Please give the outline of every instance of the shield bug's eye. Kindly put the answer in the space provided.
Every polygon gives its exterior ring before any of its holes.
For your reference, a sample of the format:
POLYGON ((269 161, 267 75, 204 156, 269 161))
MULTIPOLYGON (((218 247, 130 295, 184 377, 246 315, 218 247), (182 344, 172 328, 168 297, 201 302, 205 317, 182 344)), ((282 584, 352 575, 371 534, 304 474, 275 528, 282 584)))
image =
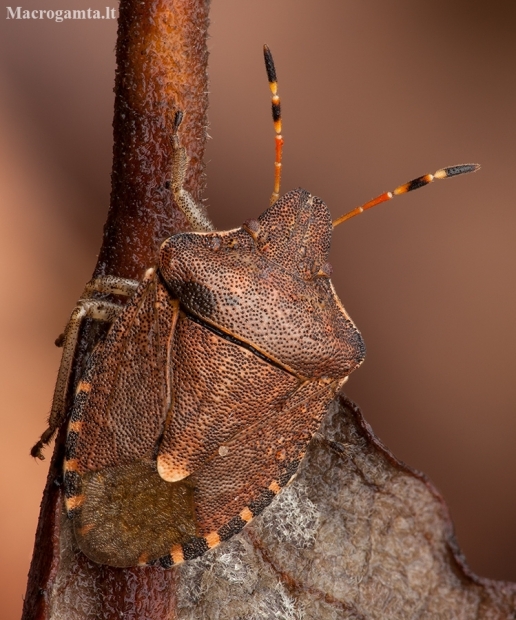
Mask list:
POLYGON ((251 235, 252 238, 256 241, 260 232, 260 225, 258 221, 254 219, 250 219, 242 224, 242 228, 251 235))
POLYGON ((211 236, 211 247, 214 251, 218 251, 221 248, 222 244, 221 238, 217 236, 213 236, 212 238, 211 236))

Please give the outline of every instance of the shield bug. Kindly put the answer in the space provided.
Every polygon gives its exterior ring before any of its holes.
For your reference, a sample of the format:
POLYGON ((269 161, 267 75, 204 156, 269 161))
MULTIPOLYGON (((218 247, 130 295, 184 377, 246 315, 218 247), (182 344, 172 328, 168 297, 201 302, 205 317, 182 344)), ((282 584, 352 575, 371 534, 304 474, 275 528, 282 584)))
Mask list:
POLYGON ((282 151, 281 114, 274 63, 268 47, 264 47, 265 61, 272 97, 272 107, 276 136, 275 182, 270 207, 260 216, 231 231, 217 232, 182 186, 189 161, 179 135, 182 113, 176 113, 173 132, 171 186, 174 198, 195 231, 172 236, 161 245, 157 266, 148 269, 141 284, 109 276, 90 282, 72 315, 63 338, 64 349, 49 426, 31 452, 36 457, 66 416, 64 402, 79 328, 85 316, 113 323, 105 339, 94 351, 78 384, 69 420, 64 467, 65 502, 79 548, 95 562, 122 567, 156 562, 165 568, 199 556, 241 530, 292 480, 309 442, 334 396, 365 357, 363 339, 333 289, 328 255, 333 227, 373 206, 436 180, 478 169, 474 164, 445 168, 412 181, 374 199, 333 222, 323 201, 300 188, 279 197, 282 151), (93 291, 130 296, 124 309, 93 298, 93 291))

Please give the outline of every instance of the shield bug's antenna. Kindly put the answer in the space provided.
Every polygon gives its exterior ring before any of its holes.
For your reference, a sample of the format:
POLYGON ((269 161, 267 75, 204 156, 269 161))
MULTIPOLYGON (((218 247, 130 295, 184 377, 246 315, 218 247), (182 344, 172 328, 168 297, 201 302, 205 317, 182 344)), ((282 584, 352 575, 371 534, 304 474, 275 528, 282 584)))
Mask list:
POLYGON ((477 171, 481 166, 478 164, 463 164, 440 169, 433 174, 429 174, 419 177, 399 186, 391 192, 386 192, 376 197, 364 204, 350 211, 337 219, 333 221, 333 228, 353 217, 360 214, 364 211, 391 199, 396 195, 403 194, 427 185, 437 179, 443 179, 463 174, 477 171))
POLYGON ((266 70, 270 88, 272 95, 272 115, 276 134, 275 141, 275 168, 274 189, 270 201, 271 205, 275 203, 279 197, 281 177, 282 157, 283 138, 281 134, 282 129, 281 110, 280 98, 277 92, 277 80, 275 67, 272 55, 267 45, 264 45, 264 57, 266 70))

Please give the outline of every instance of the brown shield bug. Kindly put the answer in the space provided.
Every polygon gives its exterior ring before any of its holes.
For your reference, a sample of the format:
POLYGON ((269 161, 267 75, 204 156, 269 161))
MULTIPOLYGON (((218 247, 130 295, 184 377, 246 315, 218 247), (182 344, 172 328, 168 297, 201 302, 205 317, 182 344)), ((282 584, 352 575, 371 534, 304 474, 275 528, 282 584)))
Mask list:
POLYGON ((451 167, 412 181, 374 199, 333 222, 323 201, 300 188, 279 197, 282 147, 280 104, 272 55, 265 46, 265 62, 271 90, 276 139, 275 183, 270 206, 262 215, 231 231, 217 232, 182 186, 189 159, 178 135, 182 113, 175 116, 171 186, 175 200, 189 220, 194 232, 173 235, 161 245, 157 267, 148 269, 141 284, 109 276, 90 282, 72 315, 64 336, 64 349, 49 426, 31 454, 41 457, 41 449, 66 417, 64 402, 79 328, 85 316, 113 323, 106 338, 95 350, 78 385, 69 421, 64 468, 65 502, 79 548, 95 562, 122 567, 156 562, 165 568, 199 556, 235 534, 264 509, 293 476, 332 399, 365 356, 363 339, 331 286, 328 258, 332 228, 366 209, 432 181, 476 170, 475 163, 451 167), (92 298, 94 291, 131 296, 124 308, 92 298))

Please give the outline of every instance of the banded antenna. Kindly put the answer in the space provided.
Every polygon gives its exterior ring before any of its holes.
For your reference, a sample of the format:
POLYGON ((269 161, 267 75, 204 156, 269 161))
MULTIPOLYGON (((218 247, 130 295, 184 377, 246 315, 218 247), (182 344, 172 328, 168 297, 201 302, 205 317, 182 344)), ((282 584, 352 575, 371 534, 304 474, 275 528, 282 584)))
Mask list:
MULTIPOLYGON (((429 184, 435 180, 440 180, 476 171, 480 168, 480 164, 462 164, 439 169, 433 174, 426 174, 397 187, 393 191, 385 192, 362 205, 357 207, 333 221, 333 228, 353 217, 360 214, 366 210, 392 199, 396 195, 407 193, 429 184)), ((282 129, 281 104, 278 92, 276 70, 271 52, 268 46, 264 44, 264 57, 266 70, 272 97, 272 113, 275 131, 275 167, 274 188, 270 200, 270 205, 274 204, 279 197, 281 179, 283 138, 281 133, 282 129)))
POLYGON ((353 217, 360 214, 364 211, 393 198, 394 196, 406 193, 427 185, 435 180, 439 180, 476 171, 480 168, 480 164, 463 164, 440 169, 433 174, 429 174, 419 177, 399 186, 391 192, 385 192, 374 198, 362 205, 357 207, 333 221, 333 228, 353 217))
POLYGON ((272 95, 272 115, 276 134, 275 139, 275 165, 274 188, 270 200, 270 205, 274 204, 279 197, 281 179, 282 157, 282 150, 284 142, 283 138, 281 134, 282 129, 281 108, 280 98, 277 91, 277 79, 275 67, 272 55, 268 46, 264 44, 264 57, 269 85, 272 95))

